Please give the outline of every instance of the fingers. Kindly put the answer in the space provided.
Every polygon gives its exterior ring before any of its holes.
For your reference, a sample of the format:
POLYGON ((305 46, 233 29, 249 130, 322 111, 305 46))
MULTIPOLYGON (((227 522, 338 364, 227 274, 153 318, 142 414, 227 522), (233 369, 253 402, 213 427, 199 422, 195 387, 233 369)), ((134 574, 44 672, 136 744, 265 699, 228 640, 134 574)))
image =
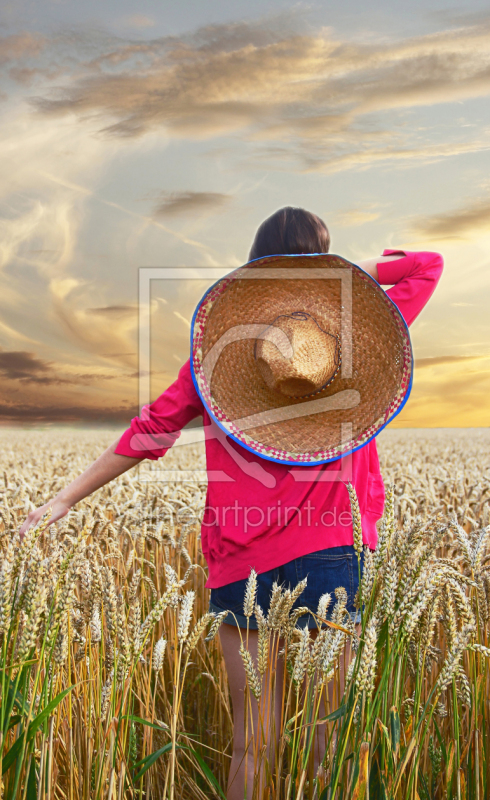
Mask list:
POLYGON ((42 508, 31 512, 28 514, 26 519, 19 531, 21 538, 22 538, 29 528, 36 524, 42 517, 43 512, 42 508))
MULTIPOLYGON (((45 505, 29 513, 25 521, 19 530, 21 541, 28 530, 32 527, 38 525, 38 524, 46 513, 51 508, 47 503, 45 505)), ((46 527, 57 521, 67 513, 67 509, 62 508, 51 514, 50 518, 46 522, 46 527)))
POLYGON ((25 521, 19 530, 21 542, 24 537, 26 532, 32 527, 37 526, 47 512, 51 512, 50 516, 45 523, 45 528, 56 522, 68 514, 70 506, 58 501, 52 503, 48 503, 30 512, 25 521))

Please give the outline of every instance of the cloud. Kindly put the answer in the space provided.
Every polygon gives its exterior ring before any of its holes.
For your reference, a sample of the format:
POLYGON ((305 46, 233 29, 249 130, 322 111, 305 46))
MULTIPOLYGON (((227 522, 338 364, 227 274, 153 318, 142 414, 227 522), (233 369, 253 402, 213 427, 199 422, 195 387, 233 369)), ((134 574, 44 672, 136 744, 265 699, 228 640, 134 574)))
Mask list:
POLYGON ((190 321, 183 316, 180 312, 174 310, 174 315, 183 322, 186 326, 186 327, 190 329, 190 321))
POLYGON ((126 305, 116 305, 99 307, 89 308, 85 310, 87 314, 98 316, 106 317, 110 319, 127 315, 133 316, 138 310, 138 306, 135 304, 130 304, 126 305))
POLYGON ((466 239, 478 231, 488 231, 490 216, 490 199, 484 198, 472 202, 453 211, 429 216, 415 221, 412 226, 413 232, 418 235, 428 239, 466 239))
POLYGON ((5 37, 0 37, 0 63, 4 64, 13 61, 38 55, 45 47, 47 40, 41 35, 24 32, 19 34, 5 37))
POLYGON ((209 211, 226 206, 231 200, 231 195, 215 192, 186 191, 188 192, 165 192, 160 194, 160 201, 155 207, 153 213, 154 217, 183 215, 203 211, 209 211))
POLYGON ((408 132, 400 128, 391 132, 388 147, 378 148, 375 143, 388 132, 373 125, 373 113, 463 100, 490 94, 490 58, 487 27, 480 24, 397 41, 357 42, 336 38, 329 29, 318 33, 302 32, 297 20, 285 19, 275 28, 268 19, 259 22, 208 26, 187 37, 167 37, 139 43, 113 42, 108 50, 85 65, 84 74, 31 101, 40 114, 56 116, 71 114, 98 120, 101 131, 111 137, 137 137, 163 127, 170 136, 204 138, 239 130, 251 140, 276 139, 289 144, 289 155, 302 159, 305 148, 294 147, 307 140, 311 147, 308 164, 313 170, 325 163, 332 169, 348 169, 354 164, 369 166, 379 160, 424 158, 437 159, 488 147, 486 141, 447 141, 441 146, 407 146, 408 132))
POLYGON ((72 405, 65 406, 50 404, 42 405, 34 403, 8 403, 0 401, 0 419, 4 424, 13 423, 94 423, 98 425, 126 424, 137 411, 136 407, 131 405, 108 406, 72 405))
POLYGON ((124 18, 122 23, 130 27, 139 28, 144 28, 153 27, 155 23, 154 19, 151 18, 142 14, 134 14, 124 18))
POLYGON ((340 227, 345 227, 358 226, 377 219, 380 217, 380 212, 368 211, 360 209, 353 209, 341 212, 340 212, 333 217, 334 224, 340 227))
POLYGON ((35 353, 24 351, 0 351, 0 374, 2 379, 47 385, 69 385, 84 384, 101 380, 114 380, 118 375, 98 372, 82 373, 62 365, 57 365, 39 358, 35 353))
POLYGON ((39 344, 38 340, 33 339, 30 337, 16 330, 6 323, 0 319, 0 335, 2 334, 7 340, 11 341, 11 340, 27 342, 31 344, 39 344))
POLYGON ((88 300, 92 298, 91 287, 80 280, 70 278, 52 280, 49 287, 53 309, 57 319, 69 335, 72 341, 90 353, 101 356, 108 353, 119 353, 117 360, 125 366, 135 368, 135 345, 134 340, 138 322, 138 306, 134 304, 111 305, 96 307, 89 305, 88 300))
POLYGON ((38 379, 39 373, 43 374, 50 371, 51 367, 48 363, 38 358, 32 353, 21 351, 15 351, 11 352, 0 352, 0 372, 4 378, 34 380, 38 379))
POLYGON ((320 171, 326 173, 335 173, 352 169, 365 170, 375 167, 385 163, 408 169, 412 168, 415 161, 419 164, 437 163, 445 159, 461 155, 486 151, 490 149, 490 145, 487 140, 479 140, 455 144, 453 143, 423 146, 405 147, 398 147, 394 145, 387 145, 381 148, 374 147, 355 147, 357 143, 353 142, 349 152, 345 152, 345 145, 340 146, 332 142, 331 148, 320 148, 304 157, 306 171, 320 171))
MULTIPOLYGON (((56 371, 22 376, 32 384, 57 386, 105 383, 116 399, 118 391, 127 392, 121 367, 134 371, 137 360, 138 305, 134 302, 134 271, 149 240, 156 259, 161 257, 162 243, 171 253, 174 243, 186 245, 179 257, 183 263, 192 264, 187 247, 198 253, 198 264, 212 263, 207 256, 215 250, 157 220, 100 196, 94 188, 120 146, 87 135, 86 128, 61 120, 54 121, 39 119, 34 127, 28 115, 17 108, 15 114, 7 115, 1 133, 0 148, 9 155, 4 164, 0 194, 3 212, 0 222, 0 266, 2 289, 0 296, 0 345, 6 351, 35 351, 38 358, 56 358, 56 371), (112 362, 121 381, 103 379, 97 369, 109 374, 108 359, 112 362), (103 229, 93 236, 95 219, 103 220, 103 229), (67 364, 75 368, 68 375, 67 364)), ((124 197, 129 207, 132 198, 124 197)))
POLYGON ((425 367, 430 367, 445 364, 449 364, 461 362, 466 362, 476 360, 480 360, 483 356, 465 356, 449 355, 447 356, 431 357, 415 359, 415 367, 418 369, 425 367))
POLYGON ((464 13, 456 12, 450 9, 442 9, 433 11, 426 11, 426 17, 444 25, 448 25, 462 27, 477 25, 488 25, 490 21, 490 17, 487 10, 477 11, 464 13))
POLYGON ((395 427, 470 427, 487 426, 490 412, 490 372, 488 368, 488 357, 464 357, 451 356, 431 359, 422 359, 422 366, 430 367, 434 365, 437 369, 416 370, 413 389, 409 400, 396 421, 395 427))
MULTIPOLYGON (((28 90, 17 86, 5 117, 0 145, 8 155, 1 185, 0 259, 2 274, 0 341, 9 357, 3 363, 4 406, 17 405, 34 418, 42 407, 76 410, 84 406, 108 413, 136 394, 137 320, 135 270, 140 264, 189 265, 238 264, 245 222, 256 222, 274 198, 272 168, 284 170, 281 186, 296 192, 292 170, 330 173, 352 171, 345 184, 301 178, 317 198, 326 197, 347 248, 372 247, 383 235, 391 245, 406 226, 406 206, 391 176, 362 187, 354 179, 360 170, 406 168, 481 153, 490 147, 476 104, 447 108, 442 115, 431 104, 460 101, 490 92, 490 58, 487 25, 480 23, 428 36, 352 39, 326 29, 308 29, 286 17, 203 27, 188 35, 150 38, 133 29, 118 37, 96 30, 90 36, 75 29, 44 40, 1 40, 0 55, 19 80, 29 80, 37 63, 46 70, 43 82, 37 84, 36 116, 23 103, 28 90), (155 180, 157 163, 168 177, 176 165, 184 169, 183 191, 149 195, 150 186, 172 190, 177 184, 155 180), (234 178, 241 168, 258 163, 264 184, 246 197, 253 178, 234 178), (184 139, 215 139, 211 145, 185 144, 184 139), (464 113, 476 128, 463 128, 457 117, 464 113), (357 245, 347 234, 361 224, 357 245), (220 214, 229 210, 224 238, 220 214), (141 196, 149 208, 141 214, 141 196)), ((187 328, 172 312, 191 318, 195 292, 155 283, 169 303, 153 316, 152 365, 166 371, 151 385, 163 389, 188 354, 187 328)), ((416 337, 433 339, 442 352, 486 352, 487 346, 467 343, 485 338, 483 296, 467 285, 464 296, 448 288, 447 302, 465 300, 476 303, 471 335, 464 327, 470 316, 458 313, 449 334, 440 299, 429 305, 416 337)), ((436 388, 443 379, 460 386, 460 373, 471 378, 473 391, 481 392, 471 374, 480 362, 446 356, 417 360, 414 415, 456 419, 457 407, 436 388)), ((438 186, 431 211, 459 203, 470 216, 459 211, 413 219, 414 226, 470 224, 483 233, 480 204, 455 193, 436 207, 438 186)), ((413 188, 413 175, 405 173, 408 196, 413 188)), ((481 266, 480 242, 475 243, 477 266, 481 266)), ((448 263, 447 287, 456 280, 448 263)), ((459 396, 467 403, 463 380, 459 396)))
POLYGON ((36 77, 46 73, 45 71, 34 68, 30 69, 25 67, 21 68, 13 67, 8 72, 10 78, 17 83, 27 86, 32 84, 36 77))

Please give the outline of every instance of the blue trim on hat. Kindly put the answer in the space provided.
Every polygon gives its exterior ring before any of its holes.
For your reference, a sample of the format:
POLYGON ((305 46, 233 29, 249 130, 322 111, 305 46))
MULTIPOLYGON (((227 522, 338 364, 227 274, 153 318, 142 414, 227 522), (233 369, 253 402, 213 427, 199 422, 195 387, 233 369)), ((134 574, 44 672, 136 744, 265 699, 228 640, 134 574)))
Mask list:
POLYGON ((396 303, 386 294, 379 283, 368 272, 358 265, 348 261, 345 257, 328 253, 316 253, 312 254, 278 254, 254 259, 215 281, 206 291, 197 305, 191 320, 190 338, 191 352, 190 363, 192 380, 197 393, 210 417, 225 434, 243 448, 262 459, 276 463, 294 466, 315 466, 339 460, 355 452, 368 444, 401 412, 407 401, 412 390, 414 367, 413 350, 408 326, 396 303), (379 429, 373 436, 361 445, 332 458, 306 462, 300 461, 288 461, 263 454, 241 441, 221 423, 210 409, 202 395, 194 372, 193 357, 193 338, 195 319, 198 312, 205 299, 215 286, 235 272, 257 261, 261 261, 265 258, 288 258, 318 256, 321 255, 332 255, 350 264, 365 274, 380 287, 389 301, 396 309, 404 325, 410 347, 412 366, 409 383, 401 405, 379 429))

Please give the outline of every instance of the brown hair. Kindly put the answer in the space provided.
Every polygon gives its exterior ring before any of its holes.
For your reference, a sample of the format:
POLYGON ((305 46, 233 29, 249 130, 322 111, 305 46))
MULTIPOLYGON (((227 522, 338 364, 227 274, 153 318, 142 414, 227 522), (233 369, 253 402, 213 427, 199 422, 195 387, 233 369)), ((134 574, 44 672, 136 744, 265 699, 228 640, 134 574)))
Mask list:
POLYGON ((330 235, 326 225, 318 216, 301 208, 285 207, 276 211, 261 224, 256 233, 249 255, 249 260, 277 254, 328 253, 330 245, 330 235))

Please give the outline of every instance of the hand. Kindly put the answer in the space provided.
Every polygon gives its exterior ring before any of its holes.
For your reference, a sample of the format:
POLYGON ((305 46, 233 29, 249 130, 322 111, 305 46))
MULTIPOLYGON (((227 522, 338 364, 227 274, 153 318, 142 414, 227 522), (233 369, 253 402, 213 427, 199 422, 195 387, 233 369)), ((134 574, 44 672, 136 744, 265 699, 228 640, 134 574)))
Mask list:
POLYGON ((19 531, 21 542, 27 530, 38 523, 51 507, 52 514, 46 525, 52 524, 66 515, 72 506, 99 488, 106 484, 143 460, 142 458, 136 458, 115 454, 115 450, 120 440, 116 440, 113 444, 108 447, 101 456, 70 484, 48 503, 29 513, 26 520, 19 531))
POLYGON ((19 531, 21 542, 28 528, 35 527, 50 508, 51 510, 51 516, 47 522, 48 526, 62 518, 69 512, 71 505, 67 502, 57 498, 55 498, 49 503, 45 504, 29 513, 25 521, 19 531))

